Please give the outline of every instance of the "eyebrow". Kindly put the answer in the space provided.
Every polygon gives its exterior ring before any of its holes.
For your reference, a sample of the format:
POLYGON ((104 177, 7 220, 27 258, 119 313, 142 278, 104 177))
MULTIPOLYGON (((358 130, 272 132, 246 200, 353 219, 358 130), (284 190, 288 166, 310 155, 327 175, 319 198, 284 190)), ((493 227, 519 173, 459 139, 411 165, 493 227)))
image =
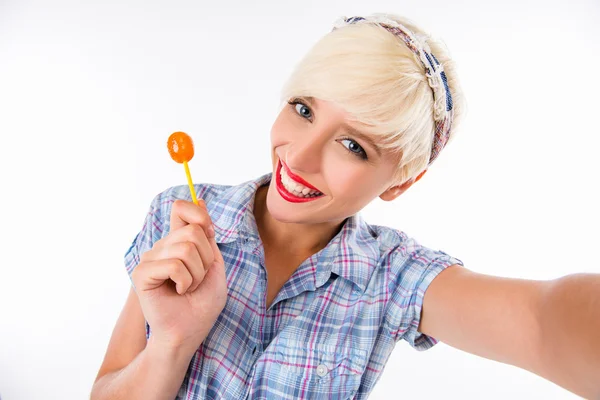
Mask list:
POLYGON ((352 136, 358 137, 359 138, 368 143, 376 152, 378 156, 381 156, 381 151, 379 147, 377 146, 371 136, 363 133, 359 131, 351 126, 347 124, 343 124, 347 132, 352 136))
MULTIPOLYGON (((344 123, 343 126, 347 133, 352 136, 359 138, 368 143, 376 152, 379 157, 382 155, 381 150, 375 143, 373 139, 370 135, 363 133, 346 123, 344 123)), ((313 108, 313 109, 318 110, 318 106, 316 102, 312 96, 302 96, 301 98, 305 99, 313 108)))

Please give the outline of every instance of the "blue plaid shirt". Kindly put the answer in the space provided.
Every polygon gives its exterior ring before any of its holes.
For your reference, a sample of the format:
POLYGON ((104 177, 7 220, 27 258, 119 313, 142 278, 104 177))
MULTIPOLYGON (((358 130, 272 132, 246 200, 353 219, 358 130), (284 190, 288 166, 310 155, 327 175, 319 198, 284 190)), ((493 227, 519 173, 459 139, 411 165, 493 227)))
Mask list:
MULTIPOLYGON (((366 224, 358 214, 347 219, 340 232, 321 250, 303 262, 284 285, 267 310, 266 305, 267 274, 264 265, 264 254, 253 213, 254 196, 257 188, 270 182, 271 174, 236 186, 195 184, 197 196, 204 199, 215 228, 216 239, 225 261, 228 292, 226 305, 206 339, 198 349, 192 359, 176 399, 251 399, 366 398, 382 373, 387 360, 397 342, 403 339, 416 349, 423 350, 435 345, 436 340, 417 331, 424 293, 431 281, 448 266, 463 263, 441 251, 435 251, 422 246, 402 232, 391 228, 366 224)), ((167 189, 154 198, 142 229, 125 255, 125 266, 130 277, 143 252, 151 249, 153 243, 168 234, 172 203, 177 199, 191 200, 188 186, 182 185, 167 189)), ((147 339, 151 334, 151 327, 146 323, 147 339)))

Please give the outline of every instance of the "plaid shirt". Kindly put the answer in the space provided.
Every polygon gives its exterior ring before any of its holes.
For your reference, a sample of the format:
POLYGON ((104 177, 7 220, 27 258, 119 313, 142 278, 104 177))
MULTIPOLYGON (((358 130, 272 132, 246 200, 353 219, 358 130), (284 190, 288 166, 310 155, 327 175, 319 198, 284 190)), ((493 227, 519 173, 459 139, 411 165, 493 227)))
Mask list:
MULTIPOLYGON (((195 184, 198 197, 205 199, 215 229, 216 239, 225 261, 228 292, 226 305, 209 334, 193 357, 176 399, 251 399, 366 398, 379 378, 397 341, 403 339, 416 349, 423 350, 434 345, 437 340, 417 332, 424 293, 433 278, 448 266, 463 262, 442 252, 423 247, 400 231, 385 227, 366 224, 358 214, 348 218, 340 232, 321 250, 303 262, 283 286, 270 307, 266 309, 267 276, 264 266, 264 254, 253 213, 254 196, 257 188, 270 182, 271 173, 257 179, 235 186, 195 184)), ((142 254, 169 232, 171 206, 175 199, 192 200, 187 185, 168 188, 154 198, 144 224, 125 256, 125 266, 130 277, 142 254)), ((151 334, 151 327, 146 323, 147 339, 151 334)))

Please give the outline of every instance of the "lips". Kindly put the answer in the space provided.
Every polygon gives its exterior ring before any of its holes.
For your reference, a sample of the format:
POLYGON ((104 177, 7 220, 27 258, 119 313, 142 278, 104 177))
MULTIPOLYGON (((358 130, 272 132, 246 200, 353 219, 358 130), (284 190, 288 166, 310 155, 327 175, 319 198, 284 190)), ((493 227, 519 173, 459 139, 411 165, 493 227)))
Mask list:
POLYGON ((281 197, 290 202, 295 203, 303 203, 313 201, 323 197, 323 194, 318 196, 310 197, 299 197, 289 192, 284 186, 282 182, 281 175, 281 167, 286 168, 285 171, 288 176, 292 179, 308 188, 318 191, 315 187, 309 184, 301 178, 300 179, 297 175, 289 174, 289 170, 279 159, 275 176, 277 190, 281 197))
POLYGON ((304 186, 308 188, 322 193, 319 189, 313 186, 297 175, 296 175, 290 171, 290 170, 287 166, 283 161, 279 160, 281 165, 284 169, 286 173, 291 179, 304 186))

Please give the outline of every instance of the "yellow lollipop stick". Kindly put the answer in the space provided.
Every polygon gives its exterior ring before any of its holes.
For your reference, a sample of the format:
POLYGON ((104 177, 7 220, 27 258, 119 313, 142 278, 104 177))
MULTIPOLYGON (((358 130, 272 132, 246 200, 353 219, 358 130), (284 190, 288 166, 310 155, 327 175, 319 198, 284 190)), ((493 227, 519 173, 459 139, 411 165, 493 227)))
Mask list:
POLYGON ((198 202, 192 180, 189 168, 187 161, 183 161, 184 166, 187 178, 188 184, 190 191, 194 204, 198 205, 198 202))

